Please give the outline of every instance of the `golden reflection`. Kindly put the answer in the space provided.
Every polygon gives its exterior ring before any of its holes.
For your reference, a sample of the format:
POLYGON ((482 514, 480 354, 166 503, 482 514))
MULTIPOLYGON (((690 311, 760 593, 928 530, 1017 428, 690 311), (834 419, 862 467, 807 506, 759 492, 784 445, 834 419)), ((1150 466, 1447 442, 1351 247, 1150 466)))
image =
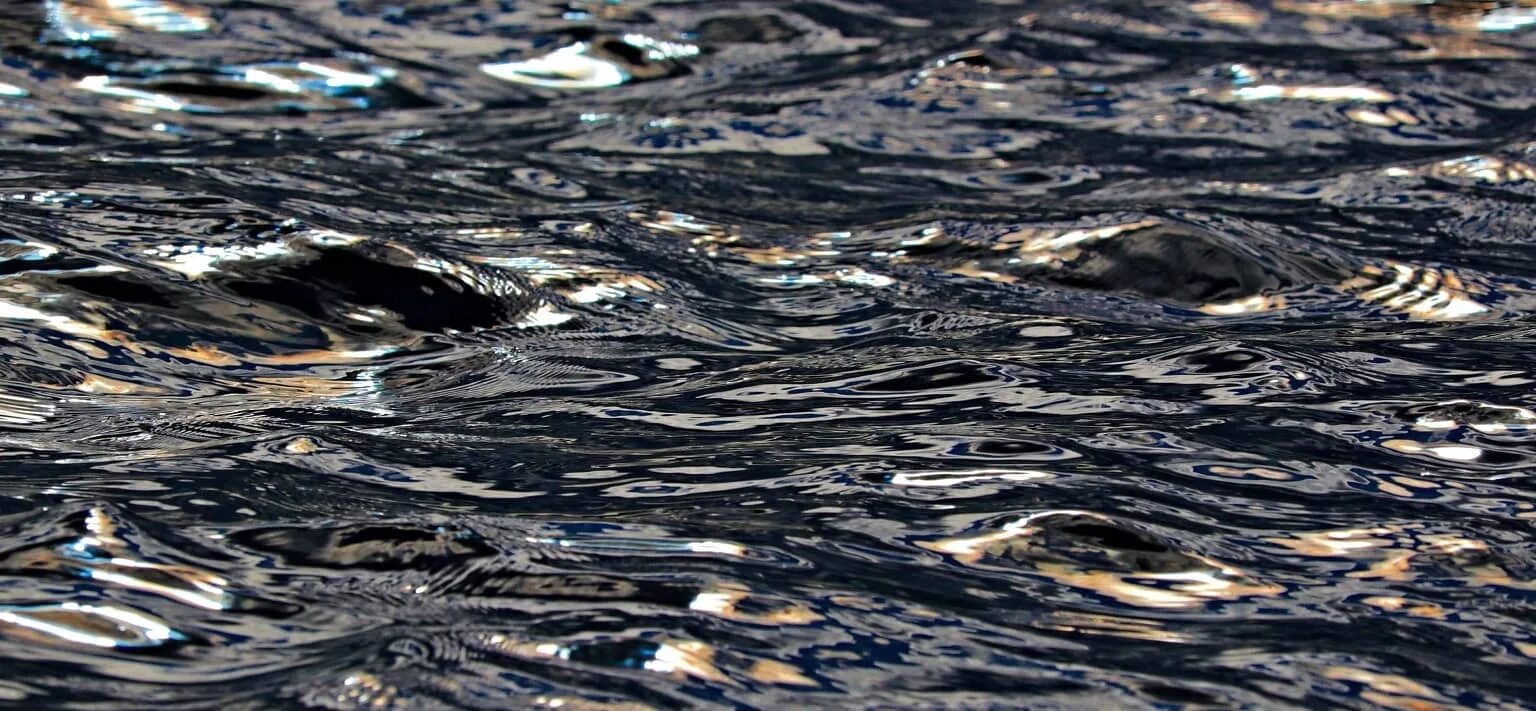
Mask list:
MULTIPOLYGON (((1139 218, 1092 226, 1023 226, 992 237, 958 237, 948 234, 943 225, 930 225, 888 247, 867 252, 870 257, 896 263, 914 263, 929 260, 931 252, 978 250, 1002 255, 1004 260, 941 258, 944 271, 959 276, 1005 284, 1017 284, 1025 279, 1013 270, 1023 267, 1067 268, 1093 244, 1162 227, 1164 222, 1151 218, 1139 218)), ((1389 261, 1360 266, 1354 275, 1335 284, 1334 288, 1367 303, 1422 320, 1459 320, 1488 316, 1493 310, 1479 300, 1489 292, 1482 284, 1467 281, 1454 271, 1389 261)), ((660 212, 653 215, 638 213, 631 215, 653 229, 693 236, 693 244, 711 256, 734 255, 753 265, 783 269, 799 268, 852 254, 840 244, 850 237, 845 233, 817 234, 801 249, 779 245, 763 247, 744 246, 739 232, 680 213, 660 212)), ((838 283, 881 288, 897 285, 898 279, 853 267, 758 277, 761 283, 791 287, 838 283)), ((1199 312, 1212 316, 1236 316, 1283 311, 1296 305, 1297 296, 1263 293, 1194 306, 1199 312)), ((1493 161, 1474 162, 1458 158, 1431 169, 1449 175, 1460 171, 1483 178, 1523 179, 1530 168, 1493 161)), ((1392 98, 1384 93, 1347 88, 1296 92, 1282 91, 1280 95, 1323 101, 1385 101, 1392 98)), ((1396 107, 1357 110, 1357 120, 1397 125, 1415 123, 1418 119, 1396 107)), ((575 273, 552 262, 523 265, 532 274, 546 273, 571 278, 575 273)), ((580 300, 584 294, 614 296, 630 287, 627 282, 609 292, 598 286, 569 294, 580 300)), ((1261 192, 1268 186, 1244 184, 1240 189, 1261 192)))
POLYGON ((1478 460, 1483 456, 1484 450, 1478 447, 1465 445, 1443 444, 1427 444, 1413 440, 1405 439, 1390 439, 1381 442, 1381 446, 1391 450, 1406 454, 1427 454, 1443 460, 1461 462, 1469 462, 1478 460))
POLYGON ((83 341, 70 339, 64 342, 64 345, 79 352, 88 357, 99 360, 107 360, 112 356, 109 352, 97 345, 83 341))
POLYGON ((1152 218, 1128 222, 1085 228, 1066 229, 1036 228, 1024 228, 1004 234, 990 247, 995 251, 1013 251, 1033 264, 1057 264, 1071 260, 1080 255, 1078 247, 1100 241, 1157 227, 1162 223, 1152 218))
POLYGON ((1285 310, 1288 301, 1282 296, 1275 296, 1259 294, 1226 302, 1203 304, 1197 307, 1199 311, 1208 315, 1219 316, 1227 316, 1285 310))
POLYGON ((1174 550, 1152 541, 1138 540, 1121 550, 1098 535, 1135 536, 1108 517, 1085 511, 1062 510, 1038 513, 1013 521, 991 534, 918 543, 923 548, 947 555, 963 565, 996 565, 1007 560, 1028 563, 1032 571, 1065 585, 1090 591, 1132 606, 1167 609, 1192 608, 1211 602, 1282 594, 1283 587, 1257 582, 1238 569, 1205 556, 1174 550), (1063 537, 1063 542, 1041 539, 1063 537))
POLYGON ((301 436, 293 438, 283 445, 283 451, 291 454, 302 455, 312 454, 319 451, 320 447, 314 439, 306 436, 301 436))
POLYGON ((601 638, 565 641, 529 641, 502 634, 489 634, 481 638, 482 643, 503 653, 530 659, 556 659, 579 664, 641 669, 679 681, 700 680, 731 687, 741 686, 741 679, 763 684, 816 687, 818 683, 788 663, 730 652, 723 653, 713 645, 701 641, 668 639, 652 640, 601 638), (623 663, 616 664, 610 651, 629 652, 623 663), (602 650, 592 656, 589 650, 602 650))
MULTIPOLYGON (((88 394, 99 394, 122 395, 144 392, 144 388, 138 385, 124 381, 93 374, 87 374, 82 377, 80 382, 76 384, 75 389, 88 394)), ((160 394, 164 394, 163 388, 157 390, 161 390, 160 394)))
POLYGON ((820 257, 837 256, 838 252, 834 251, 810 252, 801 252, 775 246, 766 248, 737 248, 730 250, 734 254, 744 258, 751 263, 764 266, 790 267, 810 259, 820 257))
POLYGON ((746 612, 739 608, 753 596, 747 588, 737 585, 722 585, 700 591, 688 605, 691 610, 707 613, 731 620, 760 625, 807 625, 823 620, 823 616, 802 605, 794 604, 762 612, 746 612))
POLYGON ((154 647, 185 638, 165 621, 150 614, 115 606, 67 602, 58 604, 26 606, 0 606, 0 630, 13 636, 45 643, 68 643, 103 648, 139 648, 154 647))
MULTIPOLYGON (((1434 26, 1435 31, 1403 33, 1400 38, 1419 48, 1399 50, 1392 53, 1397 58, 1408 61, 1483 60, 1501 60, 1518 59, 1524 56, 1522 48, 1495 43, 1490 36, 1519 30, 1536 24, 1536 4, 1528 0, 1518 0, 1512 5, 1491 0, 1474 0, 1439 2, 1431 0, 1277 0, 1273 6, 1278 11, 1307 15, 1318 19, 1341 20, 1403 16, 1422 16, 1434 26)), ((1336 28, 1313 26, 1312 31, 1328 31, 1336 28)))
POLYGON ((1295 481, 1302 477, 1297 473, 1263 466, 1239 467, 1220 465, 1215 465, 1203 468, 1204 473, 1240 480, 1251 480, 1255 479, 1280 482, 1295 481))
POLYGON ((1017 283, 1019 279, 1014 276, 983 267, 980 262, 973 261, 948 268, 946 272, 959 276, 1005 284, 1017 283))
POLYGON ((1345 557, 1364 551, 1388 546, 1392 543, 1391 535, 1395 533, 1396 529, 1385 527, 1346 529, 1300 533, 1288 537, 1266 539, 1303 555, 1321 557, 1345 557))
MULTIPOLYGON (((1275 0, 1273 5, 1278 11, 1340 19, 1381 18, 1403 15, 1427 15, 1443 26, 1454 29, 1477 29, 1480 19, 1501 9, 1498 0, 1452 0, 1448 1, 1426 0, 1275 0)), ((1529 0, 1518 0, 1521 6, 1529 5, 1529 0)))
POLYGON ((662 290, 662 285, 646 276, 613 272, 605 273, 594 270, 588 273, 592 281, 582 285, 555 289, 561 294, 575 303, 593 303, 601 301, 611 301, 623 298, 633 293, 655 293, 662 290))
POLYGON ((1197 0, 1187 5, 1190 11, 1210 22, 1251 29, 1259 26, 1267 20, 1267 14, 1249 4, 1235 0, 1197 0))
POLYGON ((1338 288, 1365 301, 1424 320, 1459 320, 1488 314, 1492 309, 1476 300, 1479 295, 1486 293, 1486 288, 1464 282, 1455 272, 1388 261, 1384 266, 1368 265, 1361 267, 1355 276, 1340 283, 1338 288))
POLYGON ((1329 679, 1362 685, 1364 689, 1358 693, 1361 699, 1383 708, 1410 711, 1428 711, 1434 709, 1449 709, 1461 706, 1456 701, 1434 690, 1426 685, 1403 676, 1376 672, 1349 666, 1335 665, 1325 669, 1322 674, 1329 679))
POLYGON ((463 228, 452 230, 450 234, 461 237, 479 240, 514 240, 528 236, 529 232, 519 228, 507 226, 486 226, 484 227, 463 228))
POLYGON ((130 557, 132 546, 117 536, 115 523, 105 509, 93 508, 85 516, 86 535, 62 546, 26 549, 14 552, 0 560, 0 565, 27 570, 51 571, 152 594, 206 610, 228 610, 236 597, 228 591, 228 580, 211 572, 190 566, 154 563, 130 557))
POLYGON ((1127 639, 1175 644, 1185 644, 1195 642, 1194 638, 1188 635, 1167 630, 1165 623, 1157 620, 1141 619, 1105 614, 1068 611, 1055 611, 1047 618, 1033 626, 1043 629, 1087 635, 1117 637, 1127 639))
POLYGON ((1273 7, 1278 11, 1325 17, 1346 19, 1361 18, 1378 18, 1401 14, 1418 12, 1422 6, 1428 4, 1425 0, 1274 0, 1273 7))
POLYGON ((1007 260, 1003 263, 987 260, 967 260, 945 265, 943 270, 955 275, 1007 284, 1020 282, 1021 278, 1005 270, 1023 266, 1041 266, 1059 268, 1083 255, 1082 248, 1099 241, 1115 238, 1159 226, 1162 222, 1152 219, 1139 219, 1087 227, 1061 226, 1021 227, 992 238, 961 238, 948 235, 941 225, 922 229, 916 236, 903 240, 891 251, 875 251, 872 256, 899 263, 917 262, 923 260, 913 251, 959 247, 998 253, 1007 260))
POLYGON ((661 210, 653 213, 633 212, 628 216, 643 226, 658 231, 691 236, 718 239, 730 238, 736 231, 724 225, 708 222, 689 214, 678 212, 661 210))
POLYGON ((1483 60, 1511 60, 1524 58, 1525 52, 1520 49, 1489 42, 1487 37, 1474 34, 1415 34, 1404 34, 1403 38, 1420 48, 1412 50, 1402 50, 1396 53, 1398 57, 1410 61, 1483 60))
POLYGON ((1445 619, 1447 614, 1445 608, 1433 603, 1423 602, 1414 602, 1402 597, 1394 596, 1372 596, 1361 600, 1364 604, 1387 612, 1403 614, 1412 617, 1430 619, 1445 619))
POLYGON ((86 42, 115 38, 123 29, 166 33, 196 33, 212 29, 213 21, 207 9, 166 0, 47 0, 46 8, 50 24, 64 39, 77 42, 86 42))
POLYGON ((1201 606, 1212 600, 1235 600, 1248 597, 1279 595, 1284 590, 1279 586, 1246 582, 1246 576, 1237 569, 1205 559, 1212 569, 1168 572, 1137 572, 1132 574, 1104 571, 1085 571, 1066 564, 1042 563, 1036 568, 1039 572, 1063 584, 1092 591, 1133 606, 1157 608, 1188 608, 1201 606))
POLYGON ((1401 474, 1383 476, 1376 481, 1377 490, 1401 498, 1418 498, 1416 492, 1437 491, 1443 488, 1442 484, 1424 479, 1401 474))
POLYGON ((399 698, 399 689, 392 685, 387 684, 373 674, 359 671, 350 674, 342 680, 342 689, 333 697, 336 702, 362 708, 391 708, 399 698))
POLYGON ((1373 108, 1365 108, 1358 107, 1345 110, 1345 116, 1355 122, 1377 127, 1415 126, 1421 123, 1419 119, 1401 108, 1391 107, 1381 110, 1373 108))
MULTIPOLYGON (((397 346, 379 346, 368 348, 326 349, 312 349, 272 355, 244 352, 237 355, 208 344, 195 344, 185 348, 162 348, 159 352, 184 360, 220 367, 234 367, 246 364, 276 366, 343 364, 373 360, 397 350, 397 346)), ((267 380, 267 384, 274 385, 285 382, 295 384, 305 382, 301 380, 267 380)), ((405 345, 413 344, 420 339, 411 338, 405 345)), ((329 333, 329 329, 321 328, 317 329, 329 333)))
POLYGON ((654 294, 664 290, 663 284, 646 276, 607 268, 554 260, 563 257, 571 256, 568 250, 556 250, 543 256, 497 257, 471 257, 468 262, 514 271, 525 276, 534 285, 546 287, 575 303, 584 304, 620 300, 638 294, 654 294))
POLYGON ((774 660, 763 659, 754 661, 745 672, 746 676, 757 683, 807 687, 815 687, 820 685, 816 681, 802 674, 794 667, 788 664, 774 660))
MULTIPOLYGON (((237 379, 225 378, 215 378, 213 382, 255 395, 287 398, 296 397, 337 397, 347 395, 371 394, 377 391, 378 384, 370 379, 337 379, 324 377, 296 375, 292 376, 273 375, 269 376, 255 376, 237 379)), ((298 362, 309 364, 320 364, 324 361, 306 359, 298 362)))
POLYGON ((1392 177, 1404 177, 1418 174, 1431 176, 1443 180, 1475 182, 1492 185, 1517 184, 1536 180, 1536 166, 1520 161, 1485 155, 1470 155, 1446 160, 1416 168, 1395 167, 1386 169, 1383 173, 1392 177))
POLYGON ((1345 576, 1356 579, 1404 582, 1421 580, 1428 576, 1452 576, 1466 585, 1474 587, 1490 586, 1522 590, 1536 590, 1536 581, 1517 579, 1500 562, 1486 542, 1453 534, 1429 533, 1409 525, 1301 532, 1263 540, 1307 557, 1352 559, 1360 563, 1345 576))

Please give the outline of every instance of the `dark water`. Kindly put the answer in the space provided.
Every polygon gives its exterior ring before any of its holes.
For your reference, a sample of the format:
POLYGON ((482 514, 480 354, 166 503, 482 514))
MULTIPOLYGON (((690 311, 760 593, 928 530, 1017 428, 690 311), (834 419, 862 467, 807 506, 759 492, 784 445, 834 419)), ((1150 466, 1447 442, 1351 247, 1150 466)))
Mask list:
POLYGON ((26 708, 989 708, 1520 708, 1536 696, 1534 321, 1536 268, 1536 6, 1491 0, 971 1, 462 2, 53 0, 5 3, 0 30, 0 700, 26 708))

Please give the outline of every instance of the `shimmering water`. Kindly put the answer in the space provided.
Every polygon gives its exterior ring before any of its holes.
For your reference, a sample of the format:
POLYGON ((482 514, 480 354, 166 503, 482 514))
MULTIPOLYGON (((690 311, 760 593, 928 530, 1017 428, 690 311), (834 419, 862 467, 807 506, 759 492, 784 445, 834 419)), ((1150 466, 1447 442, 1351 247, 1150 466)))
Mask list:
POLYGON ((0 39, 0 703, 29 708, 454 708, 1521 707, 1536 696, 1536 496, 1536 357, 1536 3, 1487 0, 593 1, 547 2, 20 0, 3 4, 0 39))

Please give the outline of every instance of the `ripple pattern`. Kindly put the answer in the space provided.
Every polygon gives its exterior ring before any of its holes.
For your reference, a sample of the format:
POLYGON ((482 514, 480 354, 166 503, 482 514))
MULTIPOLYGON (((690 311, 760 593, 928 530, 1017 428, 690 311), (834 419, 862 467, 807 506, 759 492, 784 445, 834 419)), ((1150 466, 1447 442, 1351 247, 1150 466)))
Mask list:
POLYGON ((1526 0, 1204 0, 1185 2, 953 0, 378 2, 374 0, 21 0, 0 14, 0 663, 0 705, 22 708, 999 708, 1526 708, 1536 696, 1536 499, 1528 478, 1536 462, 1536 237, 1536 6, 1526 0))

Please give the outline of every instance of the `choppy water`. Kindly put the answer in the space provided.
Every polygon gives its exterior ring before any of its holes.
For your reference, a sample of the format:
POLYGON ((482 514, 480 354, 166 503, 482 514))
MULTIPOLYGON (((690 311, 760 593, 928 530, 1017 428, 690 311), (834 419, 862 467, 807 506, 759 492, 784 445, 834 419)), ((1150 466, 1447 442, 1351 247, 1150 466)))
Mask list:
POLYGON ((1520 707, 1536 695, 1536 502, 1528 477, 1536 455, 1532 343, 1536 288, 1536 5, 1488 0, 970 1, 477 2, 51 0, 3 5, 0 129, 0 702, 17 706, 209 708, 1074 707, 1520 707))

